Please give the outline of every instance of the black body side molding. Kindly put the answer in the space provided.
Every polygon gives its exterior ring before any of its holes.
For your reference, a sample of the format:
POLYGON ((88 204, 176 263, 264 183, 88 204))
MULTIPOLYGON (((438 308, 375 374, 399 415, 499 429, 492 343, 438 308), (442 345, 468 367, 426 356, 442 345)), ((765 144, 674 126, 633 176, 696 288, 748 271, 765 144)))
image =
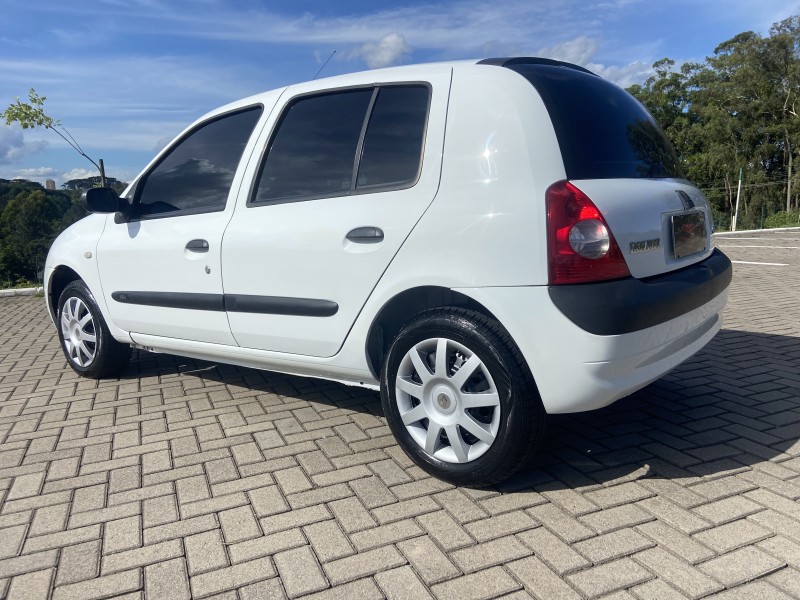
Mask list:
POLYGON ((338 311, 338 303, 328 300, 251 295, 162 292, 138 291, 116 291, 111 294, 114 300, 121 303, 184 309, 229 312, 287 315, 292 316, 327 317, 335 315, 338 311))

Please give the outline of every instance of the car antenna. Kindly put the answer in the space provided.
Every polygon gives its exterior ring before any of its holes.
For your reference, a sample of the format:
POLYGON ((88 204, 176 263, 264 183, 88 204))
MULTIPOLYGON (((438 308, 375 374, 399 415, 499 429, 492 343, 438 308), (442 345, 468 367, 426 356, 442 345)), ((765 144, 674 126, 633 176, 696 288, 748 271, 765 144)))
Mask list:
POLYGON ((325 62, 320 68, 312 79, 312 81, 316 79, 317 77, 325 67, 334 55, 336 52, 336 50, 334 50, 325 62))

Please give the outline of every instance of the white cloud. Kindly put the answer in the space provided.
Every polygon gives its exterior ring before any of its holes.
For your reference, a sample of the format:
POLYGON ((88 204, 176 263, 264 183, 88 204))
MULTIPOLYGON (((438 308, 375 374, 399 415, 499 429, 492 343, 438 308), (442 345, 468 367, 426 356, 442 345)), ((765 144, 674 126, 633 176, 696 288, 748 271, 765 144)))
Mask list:
POLYGON ((0 164, 12 164, 18 162, 23 158, 37 153, 41 151, 47 146, 47 142, 41 140, 35 141, 26 141, 21 128, 18 124, 10 126, 0 125, 0 164))
POLYGON ((19 178, 35 180, 41 180, 58 177, 61 175, 60 171, 51 167, 38 167, 34 168, 21 168, 11 171, 15 174, 11 178, 19 178))
MULTIPOLYGON (((528 46, 531 39, 552 39, 553 33, 563 31, 563 23, 570 23, 570 29, 592 35, 601 31, 601 26, 584 4, 576 0, 554 0, 544 3, 527 0, 505 0, 500 3, 488 3, 483 0, 465 0, 458 2, 434 3, 386 8, 348 16, 324 16, 304 12, 301 16, 262 9, 234 10, 228 4, 212 3, 197 10, 183 2, 162 3, 145 12, 110 8, 107 14, 111 22, 124 23, 127 35, 145 32, 149 35, 165 35, 206 39, 275 44, 302 44, 323 45, 344 50, 369 44, 395 33, 404 37, 408 46, 440 51, 459 56, 475 53, 488 44, 494 47, 504 46, 528 46)), ((76 12, 94 13, 95 7, 87 5, 77 7, 70 4, 69 10, 74 16, 76 12)), ((318 50, 317 61, 331 52, 318 50)))
POLYGON ((363 59, 369 68, 379 68, 391 66, 398 64, 411 55, 412 48, 407 44, 404 36, 396 32, 388 34, 378 41, 369 41, 349 53, 347 57, 357 57, 363 59))
POLYGON ((60 178, 66 181, 74 179, 82 179, 92 177, 99 175, 98 171, 94 169, 76 168, 71 170, 60 174, 60 178))
POLYGON ((623 66, 607 65, 591 61, 599 50, 599 41, 585 36, 581 36, 572 40, 550 47, 542 48, 536 53, 540 56, 572 63, 582 66, 602 77, 624 88, 643 81, 653 72, 650 64, 640 61, 635 61, 623 66))
POLYGON ((593 63, 585 64, 586 68, 621 87, 626 88, 636 83, 640 83, 652 74, 653 70, 651 65, 640 61, 636 61, 622 67, 614 66, 608 66, 593 63))
POLYGON ((572 63, 584 66, 595 56, 598 48, 597 40, 584 36, 579 37, 550 47, 543 47, 535 53, 539 56, 572 63))
MULTIPOLYGON (((54 179, 58 188, 64 182, 74 179, 80 179, 97 176, 98 170, 78 167, 66 171, 52 167, 41 166, 39 167, 17 168, 0 168, 0 178, 5 179, 25 179, 38 182, 44 184, 47 179, 54 179)), ((130 182, 136 174, 130 171, 122 169, 112 169, 106 172, 107 177, 112 177, 124 182, 130 182)))
POLYGON ((157 140, 152 150, 153 154, 157 154, 169 144, 174 138, 174 136, 166 136, 157 140))

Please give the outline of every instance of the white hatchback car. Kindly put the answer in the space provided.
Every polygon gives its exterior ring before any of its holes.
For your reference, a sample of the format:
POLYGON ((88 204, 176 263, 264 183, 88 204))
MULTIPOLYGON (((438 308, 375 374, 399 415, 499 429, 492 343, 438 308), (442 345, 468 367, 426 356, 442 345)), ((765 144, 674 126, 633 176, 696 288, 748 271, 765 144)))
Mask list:
POLYGON ((98 378, 120 374, 129 359, 131 347, 339 381, 380 390, 387 420, 400 445, 423 469, 455 483, 477 485, 497 482, 525 463, 543 438, 546 414, 598 409, 652 382, 702 348, 718 332, 732 272, 730 261, 712 245, 712 217, 705 196, 683 177, 670 143, 642 105, 624 91, 580 67, 547 59, 515 58, 411 66, 364 72, 288 86, 223 106, 192 124, 155 158, 120 197, 105 187, 88 191, 85 201, 93 214, 70 227, 53 243, 45 269, 46 300, 69 364, 81 375, 98 378))

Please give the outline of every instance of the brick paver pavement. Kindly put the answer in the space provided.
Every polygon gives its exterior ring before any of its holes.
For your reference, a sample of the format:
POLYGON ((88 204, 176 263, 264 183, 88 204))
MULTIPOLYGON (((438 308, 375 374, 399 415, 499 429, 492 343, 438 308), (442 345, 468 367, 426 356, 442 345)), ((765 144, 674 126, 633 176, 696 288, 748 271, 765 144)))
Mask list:
POLYGON ((0 598, 241 598, 438 598, 442 600, 498 597, 655 599, 715 597, 773 599, 800 596, 800 232, 786 232, 719 240, 734 260, 776 263, 781 266, 737 264, 725 328, 706 350, 652 386, 606 409, 592 413, 554 418, 546 446, 532 469, 497 489, 479 491, 446 485, 413 466, 395 444, 382 417, 378 394, 330 383, 161 355, 137 354, 121 380, 98 382, 77 378, 66 365, 40 298, 0 298, 0 598))

